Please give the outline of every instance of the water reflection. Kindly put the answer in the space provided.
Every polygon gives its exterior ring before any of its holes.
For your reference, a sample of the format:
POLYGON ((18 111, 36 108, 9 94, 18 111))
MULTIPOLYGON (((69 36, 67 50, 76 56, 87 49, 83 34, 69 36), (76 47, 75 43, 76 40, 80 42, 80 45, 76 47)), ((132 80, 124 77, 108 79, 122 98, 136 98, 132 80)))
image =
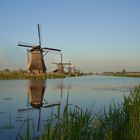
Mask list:
POLYGON ((12 98, 6 97, 4 97, 0 103, 1 103, 1 106, 3 111, 0 111, 0 135, 1 133, 0 138, 1 136, 2 134, 2 136, 6 134, 9 139, 11 139, 11 135, 14 128, 15 128, 14 123, 12 123, 11 118, 12 114, 11 116, 10 108, 12 100, 12 98), (5 104, 8 106, 8 110, 7 111, 4 107, 4 103, 5 104), (4 121, 5 120, 7 121, 4 121))
MULTIPOLYGON (((61 101, 60 115, 64 109, 63 109, 66 103, 67 93, 69 93, 69 103, 78 106, 83 109, 91 108, 91 106, 95 100, 94 108, 96 113, 102 109, 109 107, 110 102, 113 98, 116 103, 121 103, 124 95, 129 95, 129 87, 137 85, 140 83, 140 78, 130 78, 108 77, 95 76, 93 77, 80 77, 60 79, 50 79, 46 81, 32 80, 30 81, 22 80, 4 81, 0 81, 0 139, 16 139, 19 131, 22 136, 26 134, 28 126, 29 121, 29 125, 30 135, 34 131, 34 136, 38 136, 44 125, 51 115, 53 111, 53 113, 57 113, 57 106, 53 107, 53 105, 59 104, 61 101)), ((26 139, 24 136, 22 139, 26 139)), ((19 139, 21 139, 19 134, 19 139)))
POLYGON ((0 115, 3 114, 7 113, 5 112, 0 112, 0 115))
POLYGON ((45 99, 44 99, 44 95, 46 87, 45 81, 39 80, 30 80, 28 84, 27 100, 27 108, 23 109, 18 109, 18 112, 30 110, 35 109, 40 109, 43 105, 47 103, 45 99), (45 100, 45 103, 44 101, 45 100))
POLYGON ((29 80, 28 91, 28 103, 34 108, 39 109, 38 122, 38 126, 37 130, 39 131, 40 127, 41 113, 41 108, 43 104, 43 100, 44 94, 46 88, 45 81, 39 80, 31 80, 30 82, 29 80))
MULTIPOLYGON (((28 84, 27 100, 27 108, 19 109, 18 108, 18 112, 22 112, 34 110, 38 111, 38 117, 37 122, 34 123, 37 123, 37 129, 39 132, 41 125, 41 118, 42 108, 48 108, 52 107, 57 106, 61 103, 60 102, 52 103, 48 103, 48 102, 44 97, 45 91, 47 86, 46 81, 40 80, 30 80, 28 84)), ((26 120, 34 120, 32 119, 33 118, 29 119, 29 112, 28 114, 28 119, 26 120)), ((36 116, 31 116, 34 117, 36 118, 36 116)), ((23 117, 19 117, 20 119, 23 117)))
POLYGON ((45 81, 39 80, 31 80, 30 82, 29 80, 28 91, 28 97, 30 105, 35 108, 40 109, 40 108, 43 104, 43 100, 44 94, 46 88, 45 81))
POLYGON ((64 81, 63 77, 62 79, 58 79, 60 80, 54 85, 53 89, 55 90, 59 90, 61 95, 62 96, 60 96, 62 100, 63 95, 63 90, 66 89, 67 90, 66 93, 68 93, 71 88, 72 88, 70 83, 66 83, 68 84, 64 83, 67 81, 64 81))

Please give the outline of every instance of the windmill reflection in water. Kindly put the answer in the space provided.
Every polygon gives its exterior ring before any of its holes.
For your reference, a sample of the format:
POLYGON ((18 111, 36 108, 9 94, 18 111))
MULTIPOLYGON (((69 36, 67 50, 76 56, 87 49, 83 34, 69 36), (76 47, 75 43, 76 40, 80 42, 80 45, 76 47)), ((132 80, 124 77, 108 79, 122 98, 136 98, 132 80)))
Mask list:
POLYGON ((45 88, 46 90, 46 85, 45 81, 41 80, 30 80, 28 85, 28 89, 27 108, 22 109, 18 109, 18 113, 19 112, 29 111, 34 109, 38 110, 39 113, 38 118, 38 127, 37 125, 38 129, 37 127, 38 132, 40 130, 41 116, 41 108, 48 108, 60 105, 60 102, 54 103, 48 103, 46 99, 44 98, 45 88))

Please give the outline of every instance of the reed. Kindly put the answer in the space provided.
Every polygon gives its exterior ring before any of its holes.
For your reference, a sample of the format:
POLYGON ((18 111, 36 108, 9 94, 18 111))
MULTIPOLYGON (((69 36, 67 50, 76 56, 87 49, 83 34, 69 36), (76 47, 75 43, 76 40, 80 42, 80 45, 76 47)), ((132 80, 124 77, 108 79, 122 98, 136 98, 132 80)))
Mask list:
POLYGON ((53 73, 39 74, 31 74, 26 72, 18 71, 9 71, 7 72, 0 72, 0 80, 13 80, 13 79, 17 80, 21 79, 19 80, 24 79, 39 79, 44 80, 45 79, 60 78, 65 78, 65 75, 60 73, 53 73))
POLYGON ((93 112, 93 108, 84 110, 81 109, 76 106, 74 107, 69 104, 67 99, 66 105, 62 111, 61 110, 61 106, 62 105, 58 106, 57 113, 53 113, 47 122, 40 135, 39 138, 35 138, 35 139, 44 140, 94 140, 139 140, 140 138, 140 86, 138 86, 134 88, 134 89, 130 91, 130 95, 128 97, 124 96, 123 100, 120 104, 116 104, 113 102, 110 103, 110 106, 108 110, 105 109, 102 113, 95 113, 93 112))

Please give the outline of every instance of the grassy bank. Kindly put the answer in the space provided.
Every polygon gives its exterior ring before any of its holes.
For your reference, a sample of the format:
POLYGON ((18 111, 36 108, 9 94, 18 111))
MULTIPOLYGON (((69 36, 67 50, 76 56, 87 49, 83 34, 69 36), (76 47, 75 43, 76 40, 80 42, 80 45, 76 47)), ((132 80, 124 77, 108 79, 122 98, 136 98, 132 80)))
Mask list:
MULTIPOLYGON (((113 103, 111 104, 109 109, 101 113, 94 113, 92 107, 89 109, 85 110, 81 110, 80 108, 69 105, 68 100, 64 109, 62 115, 60 110, 61 106, 58 106, 57 114, 53 114, 47 122, 39 137, 34 137, 33 139, 46 140, 140 140, 140 86, 138 86, 131 91, 129 96, 128 97, 124 96, 124 98, 121 104, 117 104, 113 103)), ((31 133, 29 127, 26 129, 28 130, 25 136, 19 135, 18 135, 17 139, 31 139, 31 133)))
POLYGON ((44 80, 45 79, 60 78, 65 78, 65 74, 57 73, 53 73, 39 74, 30 74, 26 72, 21 72, 13 71, 11 72, 0 72, 0 80, 11 80, 16 79, 14 80, 27 79, 40 79, 44 80))
POLYGON ((14 80, 29 79, 42 79, 42 80, 46 79, 61 78, 65 78, 67 76, 73 77, 74 76, 79 76, 90 75, 86 73, 70 74, 64 73, 66 74, 58 73, 48 72, 45 74, 31 74, 21 70, 22 71, 0 71, 0 80, 14 80))
POLYGON ((140 73, 136 72, 127 72, 123 74, 122 73, 118 73, 114 74, 114 76, 127 77, 140 77, 140 73))
POLYGON ((113 76, 126 77, 140 77, 140 72, 115 72, 117 73, 111 72, 104 72, 103 75, 108 76, 113 76))

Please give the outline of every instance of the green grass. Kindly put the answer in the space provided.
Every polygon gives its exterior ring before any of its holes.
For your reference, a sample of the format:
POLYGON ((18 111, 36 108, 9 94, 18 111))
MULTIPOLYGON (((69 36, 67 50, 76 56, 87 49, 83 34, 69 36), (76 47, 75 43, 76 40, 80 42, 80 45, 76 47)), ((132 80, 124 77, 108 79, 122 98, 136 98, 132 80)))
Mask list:
POLYGON ((89 74, 80 73, 76 75, 74 74, 69 75, 69 74, 56 73, 50 72, 45 73, 41 74, 31 74, 24 71, 7 71, 9 72, 5 71, 0 71, 0 80, 16 80, 29 79, 34 80, 39 79, 43 80, 48 79, 61 78, 65 78, 67 76, 71 76, 69 77, 76 76, 82 76, 87 75, 89 74))
POLYGON ((35 138, 33 139, 46 140, 140 140, 140 86, 138 86, 133 89, 128 97, 124 96, 123 101, 119 104, 111 103, 109 109, 101 113, 94 113, 92 107, 89 109, 83 110, 77 107, 77 106, 74 107, 68 104, 68 98, 67 101, 66 105, 63 110, 64 111, 60 111, 62 106, 58 106, 58 109, 56 114, 52 114, 50 118, 47 122, 39 137, 40 138, 35 138))
POLYGON ((103 75, 108 76, 112 76, 125 77, 132 77, 139 78, 140 76, 140 72, 124 72, 126 73, 118 72, 115 73, 111 72, 104 72, 103 75))
POLYGON ((53 73, 39 74, 30 74, 26 72, 12 71, 8 72, 0 72, 0 79, 3 80, 11 80, 16 79, 14 80, 29 79, 39 79, 44 80, 45 79, 60 78, 65 78, 65 75, 60 73, 53 73))

